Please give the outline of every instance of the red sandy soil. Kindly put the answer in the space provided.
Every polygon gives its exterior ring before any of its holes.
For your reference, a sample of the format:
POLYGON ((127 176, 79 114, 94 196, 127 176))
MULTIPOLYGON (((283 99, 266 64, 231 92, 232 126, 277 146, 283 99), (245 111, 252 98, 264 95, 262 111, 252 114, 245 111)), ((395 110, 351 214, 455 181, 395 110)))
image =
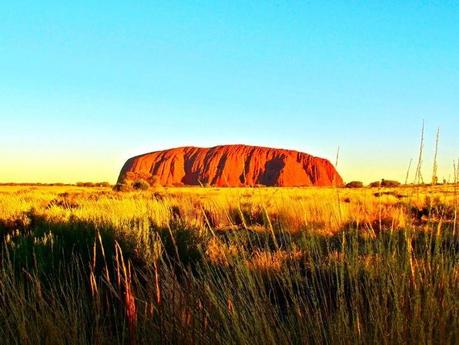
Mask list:
POLYGON ((190 147, 183 147, 153 152, 130 158, 124 165, 119 177, 119 183, 128 177, 129 179, 155 177, 157 183, 165 186, 176 185, 244 186, 264 185, 269 186, 339 186, 343 185, 343 180, 334 167, 328 160, 297 151, 244 145, 225 145, 208 148, 190 147))

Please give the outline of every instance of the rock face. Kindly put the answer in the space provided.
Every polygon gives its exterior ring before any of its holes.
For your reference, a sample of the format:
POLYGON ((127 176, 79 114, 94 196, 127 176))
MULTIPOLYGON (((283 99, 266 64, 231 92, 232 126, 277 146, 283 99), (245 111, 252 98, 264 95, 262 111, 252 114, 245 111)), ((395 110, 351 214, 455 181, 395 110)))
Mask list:
POLYGON ((253 186, 257 185, 274 186, 341 186, 344 182, 334 167, 328 160, 297 151, 244 145, 224 145, 209 148, 183 147, 153 152, 130 158, 123 166, 118 181, 121 182, 125 179, 133 180, 141 178, 166 186, 177 185, 244 186, 253 186))

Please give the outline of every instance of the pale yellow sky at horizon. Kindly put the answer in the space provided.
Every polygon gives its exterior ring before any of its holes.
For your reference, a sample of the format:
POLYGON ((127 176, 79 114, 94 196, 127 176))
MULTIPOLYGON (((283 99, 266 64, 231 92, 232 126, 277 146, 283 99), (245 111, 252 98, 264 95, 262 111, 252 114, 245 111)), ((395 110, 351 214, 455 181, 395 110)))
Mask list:
MULTIPOLYGON (((23 152, 19 155, 0 153, 0 160, 2 164, 0 171, 0 183, 65 183, 88 182, 100 182, 105 181, 115 184, 119 173, 124 163, 128 158, 137 154, 120 155, 111 152, 103 157, 93 154, 89 155, 81 153, 45 155, 31 155, 23 152)), ((395 159, 386 163, 385 167, 381 168, 381 162, 376 159, 350 159, 343 154, 340 158, 337 169, 345 181, 358 180, 368 183, 382 178, 394 179, 404 183, 410 159, 395 159)), ((438 164, 438 172, 439 182, 444 180, 453 181, 453 158, 450 164, 440 156, 438 164)), ((422 174, 425 182, 430 182, 432 173, 432 160, 427 158, 423 162, 422 174)), ((417 163, 417 158, 413 158, 408 182, 412 183, 417 163)), ((336 158, 325 157, 335 164, 336 158)))

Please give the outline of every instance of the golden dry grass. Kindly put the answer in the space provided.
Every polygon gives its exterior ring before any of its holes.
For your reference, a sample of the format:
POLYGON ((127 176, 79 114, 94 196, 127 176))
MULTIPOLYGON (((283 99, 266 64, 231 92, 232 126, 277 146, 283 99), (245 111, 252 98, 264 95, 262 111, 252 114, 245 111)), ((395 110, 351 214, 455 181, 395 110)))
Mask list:
MULTIPOLYGON (((457 210, 457 193, 453 185, 416 187, 342 189, 328 188, 200 188, 196 187, 158 188, 145 192, 118 193, 108 188, 90 188, 67 186, 34 187, 30 186, 0 186, 0 221, 10 228, 17 226, 16 232, 10 231, 6 238, 20 235, 20 229, 30 221, 30 213, 49 222, 58 223, 82 222, 112 229, 115 237, 130 241, 134 247, 133 251, 145 261, 151 256, 151 228, 173 228, 179 226, 199 234, 208 233, 215 234, 237 231, 272 234, 281 232, 291 234, 304 233, 329 237, 355 226, 359 228, 360 236, 374 238, 378 232, 412 228, 418 231, 431 231, 431 222, 442 218, 442 223, 451 223, 457 210), (439 211, 427 213, 431 209, 439 211)), ((210 259, 221 263, 241 251, 236 243, 224 243, 214 236, 205 242, 205 253, 210 259)), ((289 253, 255 252, 250 260, 254 266, 272 266, 278 269, 289 253)), ((36 241, 46 240, 39 237, 36 241)))
POLYGON ((369 229, 378 227, 380 220, 385 227, 400 228, 412 225, 412 209, 441 205, 453 208, 457 206, 457 194, 452 184, 447 186, 403 187, 391 189, 362 188, 358 189, 309 188, 162 188, 151 191, 122 193, 114 192, 109 188, 0 186, 0 220, 7 221, 21 218, 23 214, 32 210, 37 214, 51 219, 66 220, 72 219, 108 223, 120 229, 134 220, 147 220, 155 226, 166 226, 177 220, 189 228, 223 231, 228 229, 245 228, 255 231, 265 231, 272 227, 290 232, 305 230, 327 235, 332 235, 350 223, 357 223, 369 229))
POLYGON ((459 296, 458 241, 457 226, 458 194, 455 185, 388 188, 337 189, 333 188, 158 188, 149 191, 120 193, 105 187, 88 188, 72 186, 0 186, 0 237, 4 241, 0 262, 0 338, 17 343, 60 343, 51 339, 66 339, 66 343, 151 343, 152 339, 162 343, 242 343, 362 343, 455 343, 459 336, 459 305, 455 302, 459 296))

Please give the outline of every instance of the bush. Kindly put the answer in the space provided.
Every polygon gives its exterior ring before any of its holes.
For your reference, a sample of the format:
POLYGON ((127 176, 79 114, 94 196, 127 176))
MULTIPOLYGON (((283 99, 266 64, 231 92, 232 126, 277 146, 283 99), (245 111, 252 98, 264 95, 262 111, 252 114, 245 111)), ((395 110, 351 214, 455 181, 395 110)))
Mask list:
POLYGON ((401 185, 401 183, 397 181, 393 180, 387 180, 383 179, 380 181, 376 181, 369 184, 369 187, 375 188, 376 187, 396 187, 401 185))
POLYGON ((138 190, 148 190, 150 188, 150 184, 146 181, 142 179, 138 180, 136 180, 132 185, 133 189, 138 190))
POLYGON ((372 188, 382 187, 381 186, 381 181, 373 181, 375 182, 371 182, 368 186, 372 188))
POLYGON ((118 183, 114 186, 113 190, 116 191, 121 192, 125 192, 132 191, 132 186, 128 184, 124 183, 118 183))
POLYGON ((147 180, 150 185, 150 186, 155 187, 159 187, 161 186, 161 182, 159 176, 155 175, 153 176, 152 176, 147 180))
POLYGON ((388 180, 382 179, 381 184, 382 187, 397 187, 401 185, 401 183, 397 181, 393 180, 388 180))
POLYGON ((363 183, 360 181, 352 181, 346 184, 346 188, 361 188, 363 187, 363 183))

